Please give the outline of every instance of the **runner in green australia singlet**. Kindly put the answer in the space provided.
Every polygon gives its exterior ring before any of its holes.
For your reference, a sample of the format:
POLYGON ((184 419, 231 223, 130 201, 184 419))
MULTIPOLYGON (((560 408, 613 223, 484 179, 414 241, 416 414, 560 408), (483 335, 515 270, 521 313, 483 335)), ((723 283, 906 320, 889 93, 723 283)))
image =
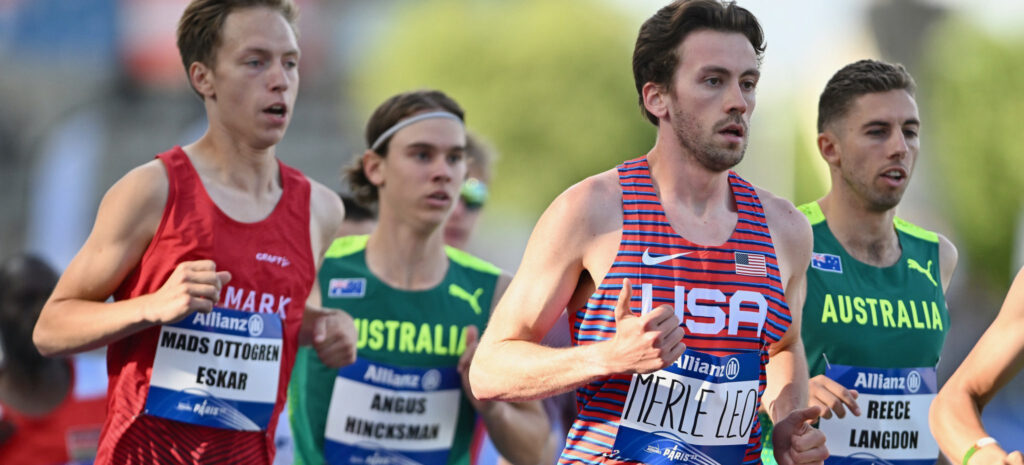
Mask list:
POLYGON ((494 434, 496 450, 515 463, 539 463, 545 454, 548 422, 540 402, 516 402, 482 401, 470 395, 469 366, 496 299, 511 279, 496 267, 445 245, 443 226, 454 206, 467 177, 465 115, 457 103, 442 92, 425 90, 394 95, 379 106, 368 121, 366 135, 367 149, 346 172, 355 200, 364 205, 378 204, 378 220, 370 235, 336 238, 327 254, 319 276, 324 282, 310 300, 329 302, 353 316, 358 355, 354 364, 335 370, 324 367, 308 353, 302 352, 289 387, 290 416, 297 463, 341 465, 421 464, 426 465, 469 464, 475 422, 478 418, 494 434))
POLYGON ((808 216, 814 233, 814 253, 807 275, 808 283, 802 323, 804 343, 811 377, 825 373, 827 364, 834 364, 886 368, 913 367, 935 367, 950 325, 939 270, 939 243, 937 234, 896 218, 894 224, 904 254, 894 265, 882 268, 865 264, 848 255, 833 235, 818 204, 813 201, 798 208, 808 216))
MULTIPOLYGON (((825 464, 885 463, 895 465, 932 465, 939 456, 938 447, 928 428, 929 409, 937 391, 936 367, 950 324, 944 293, 956 264, 956 249, 947 238, 897 218, 894 213, 910 180, 919 150, 920 121, 914 96, 915 82, 902 66, 867 59, 846 66, 830 79, 819 101, 818 148, 830 169, 832 188, 822 199, 798 207, 809 219, 814 237, 812 258, 807 271, 807 287, 800 327, 809 369, 809 404, 827 409, 816 426, 825 434, 830 455, 825 464)), ((773 456, 767 446, 761 457, 767 464, 773 456)), ((770 444, 771 430, 766 428, 763 443, 770 444)))
MULTIPOLYGON (((366 266, 365 251, 367 236, 352 236, 337 239, 327 253, 320 275, 324 283, 320 290, 324 303, 333 308, 345 308, 354 319, 359 334, 358 347, 359 360, 391 367, 445 368, 453 370, 466 346, 466 327, 473 325, 484 329, 500 270, 484 261, 450 247, 446 249, 449 260, 448 272, 441 284, 429 290, 407 291, 393 288, 375 278, 366 266)), ((338 372, 323 365, 312 350, 301 349, 290 389, 292 423, 301 426, 305 431, 295 430, 298 463, 324 463, 324 431, 328 424, 328 412, 342 411, 332 396, 338 372)), ((414 427, 433 426, 452 420, 454 427, 447 464, 468 464, 475 412, 460 388, 458 392, 458 416, 451 411, 431 412, 427 402, 423 415, 406 415, 405 422, 388 425, 403 427, 407 433, 414 427)), ((357 417, 354 413, 362 410, 381 411, 372 407, 375 398, 345 397, 344 401, 351 407, 352 425, 369 426, 370 419, 357 417)), ((362 434, 366 440, 389 439, 379 437, 374 428, 349 427, 347 417, 340 432, 343 437, 346 431, 354 437, 362 434)), ((417 439, 410 433, 407 442, 430 442, 431 438, 417 439)), ((390 439, 400 445, 399 433, 392 433, 390 439)))

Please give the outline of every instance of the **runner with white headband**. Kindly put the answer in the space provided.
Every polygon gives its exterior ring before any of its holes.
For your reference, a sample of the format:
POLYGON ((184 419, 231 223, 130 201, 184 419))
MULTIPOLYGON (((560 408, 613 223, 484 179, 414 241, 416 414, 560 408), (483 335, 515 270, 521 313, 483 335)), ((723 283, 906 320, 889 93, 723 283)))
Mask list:
POLYGON ((479 335, 488 321, 493 304, 510 279, 493 265, 444 244, 443 224, 454 207, 466 176, 466 135, 461 108, 445 94, 435 91, 416 91, 393 96, 376 109, 367 126, 366 137, 369 148, 346 173, 354 195, 362 204, 378 203, 378 224, 371 234, 335 239, 320 270, 323 284, 319 290, 325 303, 343 308, 353 316, 358 333, 358 362, 341 370, 326 368, 311 351, 300 353, 288 396, 298 462, 306 464, 378 463, 469 464, 474 422, 479 415, 492 435, 499 451, 515 463, 538 463, 547 458, 541 446, 547 439, 547 418, 539 403, 481 402, 471 396, 466 373, 479 335))

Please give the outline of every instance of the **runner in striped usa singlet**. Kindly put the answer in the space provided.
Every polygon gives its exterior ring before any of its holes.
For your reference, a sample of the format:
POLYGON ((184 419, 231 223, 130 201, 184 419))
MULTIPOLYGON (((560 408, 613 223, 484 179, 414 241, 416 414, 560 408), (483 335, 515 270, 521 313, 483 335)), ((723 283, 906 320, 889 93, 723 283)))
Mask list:
MULTIPOLYGON (((726 396, 721 403, 710 402, 715 393, 703 396, 707 404, 718 408, 703 407, 704 414, 695 415, 697 407, 680 402, 668 408, 662 424, 645 414, 646 422, 673 430, 682 441, 709 451, 721 464, 755 461, 760 451, 760 430, 755 416, 765 384, 764 364, 768 362, 767 346, 781 338, 791 322, 780 279, 776 256, 761 204, 752 186, 733 172, 728 176, 738 211, 738 224, 728 241, 720 246, 699 246, 678 235, 668 222, 651 180, 646 156, 621 164, 618 169, 623 201, 623 233, 616 259, 601 285, 582 308, 570 313, 573 343, 582 346, 614 336, 614 311, 623 278, 630 278, 641 292, 633 294, 632 308, 647 310, 662 303, 674 304, 676 314, 688 329, 685 339, 688 349, 682 360, 698 360, 696 352, 722 358, 738 354, 751 355, 753 377, 744 387, 754 386, 755 396, 739 395, 739 414, 735 409, 736 398, 726 396)), ((632 376, 623 374, 596 381, 576 390, 579 415, 571 431, 560 463, 599 461, 604 455, 619 458, 613 451, 624 445, 616 438, 625 405, 646 410, 659 399, 655 392, 645 404, 642 399, 628 402, 632 376)), ((660 448, 660 455, 671 454, 673 445, 660 448)), ((631 424, 637 415, 626 415, 625 421, 631 424)))
POLYGON ((760 73, 758 66, 764 35, 755 17, 743 7, 715 0, 679 0, 661 9, 641 26, 632 58, 640 106, 657 129, 657 140, 646 156, 584 179, 558 196, 536 224, 517 273, 497 307, 477 349, 469 374, 473 394, 480 399, 504 400, 534 399, 576 389, 578 417, 559 463, 759 464, 759 427, 754 415, 760 402, 776 423, 775 454, 782 465, 821 464, 827 455, 824 435, 809 425, 823 410, 806 407, 807 373, 798 323, 812 238, 808 222, 789 201, 746 183, 729 171, 743 159, 760 73), (569 348, 551 348, 539 343, 564 309, 569 309, 575 343, 569 348))

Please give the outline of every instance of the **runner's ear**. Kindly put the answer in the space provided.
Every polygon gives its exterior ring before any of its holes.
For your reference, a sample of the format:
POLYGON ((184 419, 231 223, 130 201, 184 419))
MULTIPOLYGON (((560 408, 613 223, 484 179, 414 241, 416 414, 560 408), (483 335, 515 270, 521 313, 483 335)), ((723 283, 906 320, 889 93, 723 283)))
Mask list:
POLYGON ((362 156, 364 173, 369 181, 374 185, 379 187, 384 184, 384 178, 382 169, 386 159, 374 151, 367 149, 362 156))
POLYGON ((817 140, 818 149, 822 157, 829 165, 838 167, 840 163, 840 150, 838 146, 838 139, 831 128, 826 128, 823 132, 818 135, 817 140))

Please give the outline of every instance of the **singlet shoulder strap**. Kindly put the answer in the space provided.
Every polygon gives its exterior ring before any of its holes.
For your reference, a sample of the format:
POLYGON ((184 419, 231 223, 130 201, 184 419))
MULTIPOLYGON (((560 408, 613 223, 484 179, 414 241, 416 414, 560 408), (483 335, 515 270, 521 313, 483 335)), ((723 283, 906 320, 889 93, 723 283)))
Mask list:
POLYGON ((471 269, 482 273, 494 275, 500 275, 502 271, 498 267, 484 260, 474 256, 466 252, 447 245, 445 249, 447 255, 450 260, 463 267, 471 269))
POLYGON ((632 221, 639 221, 639 216, 648 216, 653 214, 658 217, 665 216, 653 185, 646 155, 623 162, 617 168, 622 197, 624 220, 628 223, 632 221))
POLYGON ((797 207, 807 218, 812 226, 825 221, 825 217, 817 201, 813 201, 801 205, 797 207))
POLYGON ((161 160, 165 167, 167 173, 169 190, 168 195, 169 202, 176 198, 176 194, 183 188, 199 181, 198 174, 192 166, 188 157, 180 146, 175 147, 162 153, 157 155, 156 158, 161 160))
POLYGON ((292 188, 294 192, 289 192, 286 188, 286 195, 295 195, 302 199, 308 199, 311 188, 310 182, 302 172, 278 160, 279 169, 281 173, 282 185, 292 188))
POLYGON ((756 191, 755 187, 736 173, 730 170, 729 173, 729 181, 736 205, 741 217, 749 215, 752 221, 760 223, 766 227, 764 210, 756 191))
POLYGON ((334 240, 328 249, 325 254, 325 258, 339 258, 356 253, 360 251, 365 250, 368 239, 368 235, 355 235, 353 236, 346 236, 340 237, 334 240))
POLYGON ((911 223, 898 217, 894 217, 894 225, 897 230, 914 237, 928 242, 937 243, 939 242, 937 233, 925 229, 911 223))

